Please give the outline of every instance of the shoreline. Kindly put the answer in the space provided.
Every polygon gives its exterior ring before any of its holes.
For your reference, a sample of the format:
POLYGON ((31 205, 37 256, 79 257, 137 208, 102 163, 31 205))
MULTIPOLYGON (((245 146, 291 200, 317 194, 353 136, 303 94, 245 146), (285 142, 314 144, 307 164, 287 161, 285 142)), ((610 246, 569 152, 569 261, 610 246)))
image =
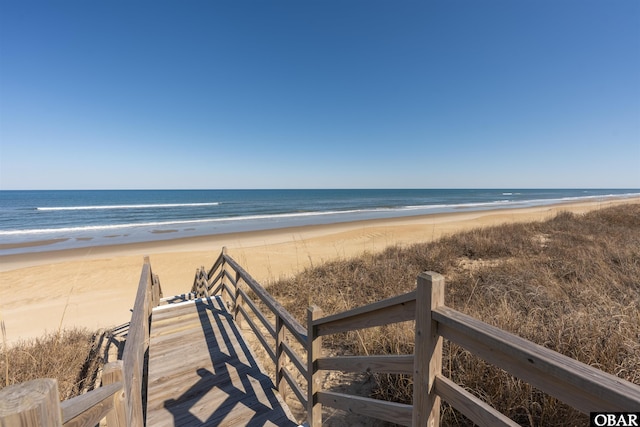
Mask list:
POLYGON ((153 272, 159 276, 165 296, 187 292, 191 286, 196 269, 201 266, 211 267, 223 247, 257 280, 265 285, 278 279, 296 274, 308 267, 335 259, 351 257, 367 252, 378 252, 389 246, 428 242, 456 232, 506 223, 547 220, 562 210, 580 213, 621 204, 640 203, 640 197, 598 201, 576 202, 521 208, 458 212, 295 227, 145 242, 0 256, 0 314, 6 325, 9 343, 65 328, 76 326, 95 329, 115 326, 129 321, 144 257, 150 256, 153 272))
MULTIPOLYGON (((470 213, 481 211, 506 210, 588 202, 605 203, 610 200, 640 198, 640 189, 582 190, 563 190, 514 190, 510 193, 499 190, 454 190, 440 194, 443 190, 398 190, 397 194, 392 190, 388 204, 378 199, 373 205, 362 190, 353 190, 353 202, 343 193, 332 195, 325 204, 313 190, 310 195, 300 194, 302 204, 292 204, 292 197, 280 195, 274 206, 265 211, 261 208, 256 211, 236 204, 238 195, 216 205, 229 206, 220 211, 206 213, 196 212, 185 217, 171 211, 156 215, 147 213, 142 216, 134 211, 129 219, 119 219, 113 222, 106 213, 97 215, 81 213, 123 208, 189 206, 194 204, 138 204, 83 206, 84 200, 78 201, 79 205, 53 207, 32 208, 33 204, 46 206, 49 202, 45 200, 26 202, 18 198, 15 204, 26 210, 24 215, 7 216, 11 211, 3 211, 2 222, 9 224, 9 229, 0 230, 0 256, 90 248, 181 239, 197 237, 346 223, 374 220, 396 219, 463 212, 470 213), (70 211, 70 219, 55 213, 53 217, 31 216, 33 210, 70 211)), ((206 196, 224 198, 219 193, 206 196)))
MULTIPOLYGON (((77 248, 49 250, 14 254, 0 255, 0 272, 36 266, 53 261, 69 261, 81 259, 144 253, 148 255, 166 251, 175 252, 207 250, 207 244, 227 246, 223 242, 245 242, 252 243, 275 239, 279 242, 286 242, 289 235, 304 234, 307 238, 331 233, 348 231, 365 227, 380 226, 392 227, 413 224, 437 224, 455 221, 462 221, 497 215, 505 216, 522 215, 539 212, 554 212, 565 209, 578 213, 600 208, 629 203, 640 203, 640 197, 633 198, 613 198, 602 201, 572 201, 546 205, 471 211, 438 213, 375 219, 367 219, 336 223, 272 228, 263 230, 234 232, 186 237, 178 237, 152 241, 100 245, 77 248)), ((8 249, 49 245, 65 239, 46 239, 40 241, 1 245, 8 249)))

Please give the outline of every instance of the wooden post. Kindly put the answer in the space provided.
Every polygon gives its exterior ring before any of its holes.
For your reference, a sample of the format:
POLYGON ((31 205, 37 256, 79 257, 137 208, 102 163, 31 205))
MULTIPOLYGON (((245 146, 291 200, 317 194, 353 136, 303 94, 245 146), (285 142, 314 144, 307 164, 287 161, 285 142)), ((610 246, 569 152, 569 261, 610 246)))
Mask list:
MULTIPOLYGON (((123 385, 123 390, 114 395, 114 409, 108 413, 106 417, 108 427, 124 427, 127 425, 126 420, 127 409, 126 411, 125 387, 123 385)), ((123 376, 123 363, 120 359, 119 361, 111 362, 104 365, 102 376, 102 385, 106 385, 121 382, 124 384, 123 376)))
POLYGON ((207 272, 204 266, 201 266, 200 272, 201 272, 200 276, 200 280, 199 284, 200 288, 200 293, 201 293, 200 297, 205 298, 209 296, 208 283, 208 277, 207 272))
POLYGON ((234 310, 234 320, 236 321, 238 328, 242 329, 242 317, 240 311, 240 307, 243 302, 242 297, 240 293, 240 278, 241 280, 240 274, 236 272, 235 283, 235 287, 234 310))
POLYGON ((127 401, 127 425, 136 426, 143 426, 143 415, 142 397, 143 387, 143 371, 145 355, 149 344, 149 333, 151 316, 150 305, 150 290, 151 273, 149 265, 144 265, 142 271, 130 324, 123 355, 123 363, 125 394, 127 401))
POLYGON ((283 319, 278 315, 276 315, 275 358, 275 365, 276 387, 284 400, 285 396, 285 383, 282 371, 285 369, 285 355, 283 349, 283 344, 285 336, 285 331, 283 319))
MULTIPOLYGON (((153 307, 153 275, 152 271, 149 257, 145 255, 144 259, 144 263, 148 265, 148 273, 146 286, 146 290, 147 296, 146 303, 147 303, 145 307, 146 313, 150 313, 153 307)), ((148 334, 148 328, 147 331, 148 334)))
POLYGON ((200 298, 205 298, 207 295, 206 290, 206 286, 204 280, 205 277, 207 276, 206 273, 204 266, 201 266, 200 271, 200 275, 198 283, 198 287, 199 291, 198 293, 200 298))
POLYGON ((196 298, 202 298, 207 296, 205 283, 204 278, 206 275, 204 267, 197 268, 195 279, 193 290, 196 298))
POLYGON ((154 274, 154 278, 155 278, 157 283, 158 293, 159 298, 158 301, 164 297, 161 285, 159 278, 159 276, 155 275, 154 274))
POLYGON ((198 268, 197 267, 196 271, 193 284, 191 289, 191 293, 193 293, 197 299, 198 289, 198 283, 200 275, 200 269, 198 268))
MULTIPOLYGON (((220 281, 221 286, 220 295, 224 300, 225 285, 226 281, 226 261, 225 257, 227 252, 227 248, 226 247, 222 247, 221 255, 222 259, 222 262, 220 266, 221 272, 222 273, 220 281)), ((236 282, 237 280, 237 275, 236 277, 236 282)))
POLYGON ((307 419, 309 427, 322 427, 322 406, 318 401, 317 393, 320 391, 320 379, 317 367, 317 359, 321 357, 322 347, 322 340, 317 333, 317 327, 313 324, 314 320, 321 318, 323 314, 322 310, 316 306, 310 306, 307 312, 307 358, 308 362, 307 383, 308 388, 307 405, 307 419))
POLYGON ((57 380, 53 379, 38 379, 6 387, 0 391, 0 425, 15 427, 62 427, 62 418, 59 399, 57 380))
POLYGON ((158 275, 153 274, 152 277, 152 306, 155 307, 159 306, 160 302, 160 300, 162 297, 162 293, 159 279, 158 275))
POLYGON ((433 321, 431 312, 434 308, 444 305, 444 276, 434 272, 423 272, 417 276, 415 340, 413 392, 413 412, 412 425, 434 427, 440 425, 440 397, 435 394, 434 384, 436 376, 442 373, 442 339, 437 332, 437 322, 433 321))

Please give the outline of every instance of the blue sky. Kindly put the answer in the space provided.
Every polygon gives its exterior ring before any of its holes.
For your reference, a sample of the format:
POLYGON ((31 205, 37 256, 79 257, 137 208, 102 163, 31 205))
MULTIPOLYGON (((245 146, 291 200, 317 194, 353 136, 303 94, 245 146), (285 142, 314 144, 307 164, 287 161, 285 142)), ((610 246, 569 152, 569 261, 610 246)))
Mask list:
POLYGON ((640 2, 636 0, 330 1, 60 1, 0 0, 0 189, 153 188, 313 188, 640 187, 640 2))

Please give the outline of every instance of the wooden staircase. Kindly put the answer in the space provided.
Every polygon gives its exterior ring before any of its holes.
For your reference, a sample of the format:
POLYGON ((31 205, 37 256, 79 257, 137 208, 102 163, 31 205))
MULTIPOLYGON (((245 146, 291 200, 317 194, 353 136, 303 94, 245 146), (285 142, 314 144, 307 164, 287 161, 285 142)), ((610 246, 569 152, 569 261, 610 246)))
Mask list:
POLYGON ((219 296, 192 299, 194 294, 187 294, 166 299, 152 311, 149 351, 146 422, 148 426, 244 426, 248 425, 297 426, 288 408, 247 345, 241 332, 219 296))

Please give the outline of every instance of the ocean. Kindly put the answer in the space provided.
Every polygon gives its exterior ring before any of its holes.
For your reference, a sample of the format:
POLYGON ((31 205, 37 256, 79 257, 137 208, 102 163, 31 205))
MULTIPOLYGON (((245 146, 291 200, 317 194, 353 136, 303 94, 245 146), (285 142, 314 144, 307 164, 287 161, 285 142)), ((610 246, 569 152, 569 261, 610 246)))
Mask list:
POLYGON ((593 200, 606 200, 613 197, 640 197, 640 189, 359 189, 315 190, 128 190, 0 191, 0 255, 152 241, 217 234, 374 219, 452 212, 536 206, 570 201, 593 200))

